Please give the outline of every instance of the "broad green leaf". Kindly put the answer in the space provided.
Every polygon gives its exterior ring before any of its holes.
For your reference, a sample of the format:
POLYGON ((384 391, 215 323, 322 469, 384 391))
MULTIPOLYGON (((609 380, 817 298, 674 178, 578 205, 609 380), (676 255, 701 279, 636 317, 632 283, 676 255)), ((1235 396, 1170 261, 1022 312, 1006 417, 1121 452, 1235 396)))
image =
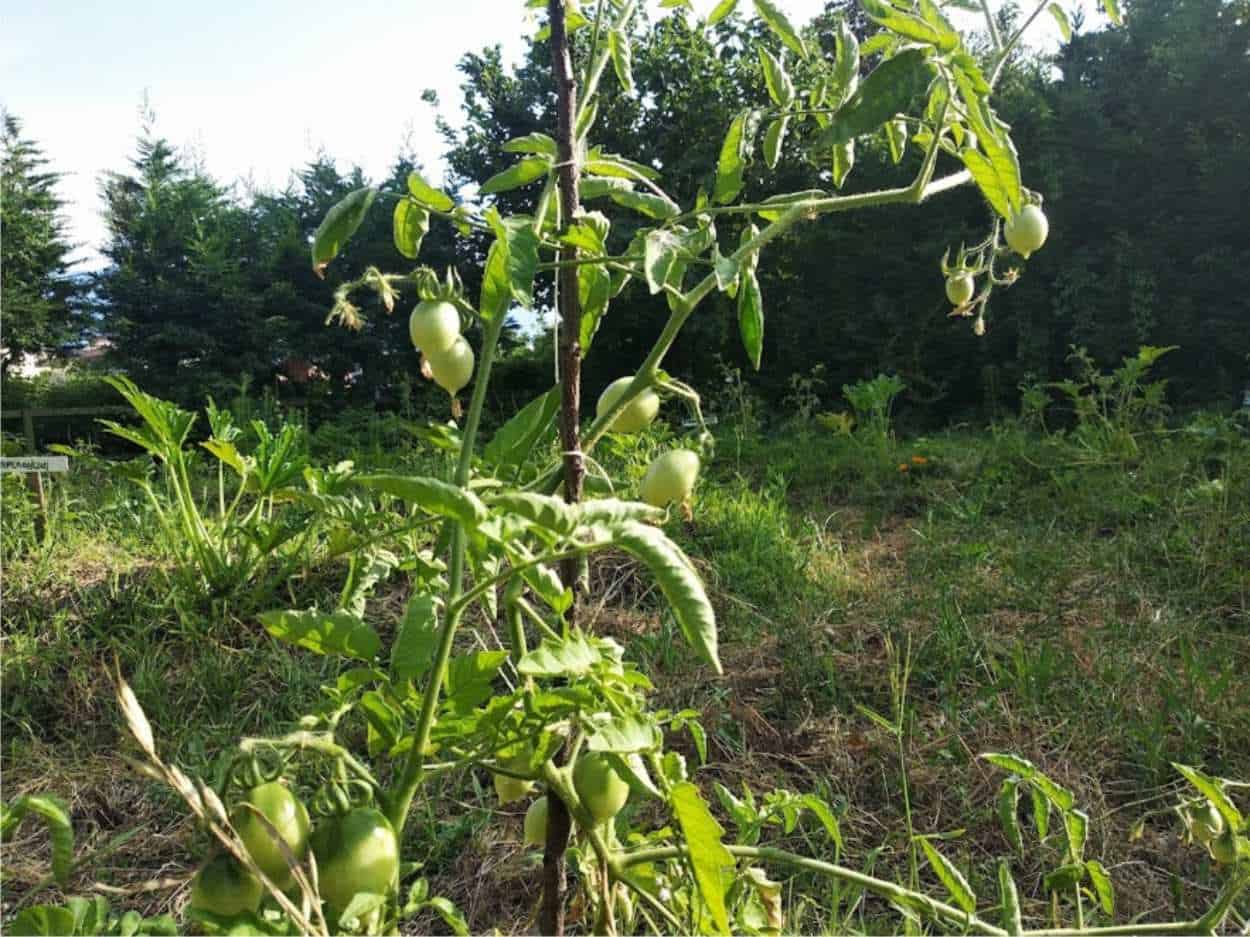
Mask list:
POLYGON ((245 475, 248 470, 245 458, 241 454, 233 443, 223 440, 210 438, 199 444, 220 461, 228 466, 240 476, 245 475))
POLYGON ((534 156, 524 158, 509 168, 493 176, 482 185, 480 192, 484 195, 496 194, 524 186, 546 176, 551 169, 552 161, 545 157, 534 156))
POLYGON ((827 88, 829 98, 828 105, 836 108, 842 106, 858 89, 861 52, 858 40, 844 19, 839 22, 839 30, 836 40, 836 49, 834 69, 827 88))
POLYGON ((1073 891, 1083 879, 1087 871, 1083 864, 1068 863, 1058 867, 1045 875, 1043 879, 1043 887, 1049 892, 1067 893, 1073 891))
POLYGON ((1002 926, 1009 936, 1021 935, 1023 931, 1023 925, 1020 901, 1017 887, 1011 874, 1008 862, 1004 859, 999 861, 998 872, 1002 926))
POLYGON ((1070 856, 1074 862, 1081 862, 1088 834, 1088 815, 1077 809, 1070 809, 1063 814, 1064 825, 1068 841, 1070 856))
POLYGON ((573 533, 577 525, 577 517, 576 506, 570 505, 560 497, 527 492, 517 491, 505 493, 490 499, 490 506, 518 516, 534 524, 563 536, 573 533))
POLYGON ((710 27, 715 25, 728 16, 737 8, 738 0, 720 0, 708 15, 706 21, 706 25, 710 27))
POLYGON ((1035 827, 1040 841, 1045 841, 1049 831, 1049 818, 1052 805, 1043 792, 1038 787, 1030 785, 1029 789, 1032 807, 1032 813, 1035 827))
POLYGON ((702 583, 682 552, 661 530, 635 522, 626 522, 616 529, 615 544, 646 565, 655 577, 685 638, 706 662, 712 666, 717 674, 723 673, 718 656, 715 614, 702 583))
POLYGON ((775 168, 781 155, 782 147, 788 127, 789 116, 782 116, 771 121, 766 131, 763 146, 763 154, 766 166, 771 169, 775 168))
POLYGON ((450 663, 447 676, 448 686, 447 704, 452 710, 463 713, 469 711, 491 697, 493 690, 492 684, 499 669, 508 657, 508 651, 483 651, 475 653, 453 657, 450 663))
POLYGON ((892 32, 907 39, 931 45, 947 53, 959 47, 960 41, 958 35, 932 3, 928 4, 931 15, 923 19, 901 11, 885 0, 862 0, 865 11, 877 23, 892 32))
POLYGON ((783 63, 762 45, 757 48, 763 71, 767 90, 773 102, 782 108, 788 107, 794 99, 795 95, 794 85, 783 63))
POLYGON ((970 125, 977 136, 982 153, 972 149, 964 149, 960 155, 986 198, 998 214, 1009 219, 1023 204, 1020 170, 1017 153, 1007 133, 989 107, 984 96, 976 90, 974 79, 967 70, 956 69, 955 77, 970 125))
POLYGON ((78 933, 75 929, 75 917, 72 911, 66 907, 46 905, 38 905, 25 909, 8 924, 7 933, 15 937, 61 937, 78 933))
POLYGON ((1074 801, 1074 795, 1068 790, 1055 782, 1038 769, 1030 780, 1046 797, 1061 812, 1066 812, 1073 809, 1074 801))
POLYGON ((765 22, 775 35, 789 48, 804 60, 808 59, 808 50, 800 35, 786 15, 770 0, 754 0, 754 5, 757 13, 765 22))
POLYGON ((346 243, 359 227, 377 195, 377 190, 371 187, 364 187, 351 192, 330 209, 314 234, 311 251, 313 271, 320 277, 324 277, 324 272, 329 263, 339 254, 346 243))
POLYGON ((364 713, 369 729, 368 745, 370 757, 375 757, 394 748, 400 740, 403 729, 403 715, 389 703, 378 690, 370 690, 363 694, 359 701, 359 708, 364 713))
POLYGON ((1019 825, 1018 816, 1019 787, 1020 779, 1016 776, 1012 776, 1005 779, 1000 787, 997 803, 1000 821, 1007 839, 1013 850, 1022 855, 1024 848, 1022 833, 1019 825))
POLYGON ((371 489, 388 494, 418 506, 430 513, 451 518, 471 527, 475 526, 487 518, 488 512, 481 500, 473 493, 438 479, 426 477, 391 474, 356 475, 354 481, 371 489))
POLYGON ((761 363, 764 329, 764 316, 761 293, 757 277, 754 271, 745 271, 741 277, 737 299, 739 329, 744 349, 754 369, 759 371, 761 363))
POLYGON ((629 180, 618 177, 592 177, 584 175, 579 179, 579 195, 582 201, 588 201, 609 196, 618 191, 631 191, 634 185, 629 180))
POLYGON ((650 167, 615 154, 593 152, 587 159, 583 167, 584 171, 593 176, 612 177, 635 180, 640 179, 655 181, 659 179, 660 174, 650 167))
POLYGON ((844 846, 839 822, 827 803, 813 794, 803 794, 802 799, 804 805, 813 812, 824 828, 831 841, 835 844, 838 854, 843 850, 844 846))
POLYGON ((832 165, 831 169, 832 177, 835 187, 841 189, 854 166, 855 156, 855 140, 833 145, 832 152, 832 165))
MULTIPOLYGON (((629 188, 612 188, 607 193, 612 201, 624 207, 629 208, 650 218, 663 221, 675 217, 681 213, 680 207, 670 199, 651 193, 635 191, 629 188)), ((606 182, 610 180, 587 180, 591 182, 599 181, 606 182)))
POLYGON ((558 642, 545 638, 539 646, 525 655, 517 665, 517 672, 525 676, 544 677, 572 677, 587 674, 601 659, 601 655, 581 633, 576 633, 558 642))
POLYGON ((1001 769, 1020 776, 1023 780, 1031 780, 1037 773, 1036 767, 1028 760, 1018 756, 1004 753, 984 753, 979 757, 1001 769))
POLYGON ((391 673, 397 682, 420 679, 431 666, 438 641, 439 626, 438 603, 433 595, 426 593, 417 593, 410 598, 398 628, 391 650, 391 673))
POLYGON ((510 295, 525 308, 533 307, 533 284, 539 260, 538 251, 538 237, 528 216, 512 216, 500 219, 494 209, 489 209, 486 216, 498 239, 506 245, 505 259, 510 295))
POLYGON ((885 128, 892 161, 895 165, 900 162, 904 154, 908 137, 908 126, 905 120, 900 117, 886 123, 885 128))
POLYGON ((414 170, 410 172, 407 178, 407 186, 410 194, 421 205, 438 212, 450 212, 455 208, 455 203, 446 193, 431 185, 422 177, 420 173, 414 170))
POLYGON ((1056 22, 1062 37, 1065 42, 1070 42, 1072 37, 1072 27, 1069 18, 1063 8, 1057 3, 1051 3, 1048 9, 1050 13, 1056 22))
POLYGON ((680 283, 673 283, 678 266, 684 271, 680 256, 682 242, 677 233, 663 229, 656 229, 647 233, 644 244, 644 273, 651 295, 661 292, 666 284, 680 287, 680 283))
POLYGON ((965 877, 957 867, 937 851, 926 838, 920 838, 919 842, 931 866, 958 906, 971 915, 976 909, 976 897, 965 877))
POLYGON ((628 521, 657 522, 663 519, 666 513, 662 510, 641 502, 625 501, 613 498, 602 498, 582 502, 577 507, 578 524, 587 526, 600 525, 612 527, 628 521))
POLYGON ((728 204, 738 197, 743 185, 743 178, 749 155, 750 143, 747 139, 751 112, 745 111, 736 116, 731 123, 722 144, 719 157, 713 195, 714 201, 719 204, 728 204))
POLYGON ((1119 0, 1102 0, 1102 4, 1105 12, 1112 22, 1116 25, 1123 25, 1123 18, 1120 6, 1119 0))
POLYGON ((933 67, 922 50, 913 48, 904 51, 880 64, 862 83, 851 97, 835 114, 829 126, 819 137, 818 146, 834 146, 872 132, 899 113, 908 113, 911 102, 927 90, 933 74, 933 67))
POLYGON ((983 195, 997 214, 1004 218, 1010 218, 1014 212, 1012 205, 1020 200, 1019 190, 1018 166, 1014 178, 1010 172, 1004 174, 999 170, 1010 163, 997 163, 976 150, 966 149, 960 152, 960 156, 983 195))
POLYGON ((529 402, 498 429, 485 447, 483 454, 488 463, 498 466, 520 465, 526 460, 540 439, 551 432, 560 401, 560 388, 557 386, 529 402))
POLYGON ((336 655, 366 661, 372 661, 381 651, 381 641, 374 629, 356 616, 344 612, 326 613, 315 611, 282 610, 262 613, 259 617, 266 630, 274 637, 322 655, 336 655))
POLYGON ((674 786, 670 794, 670 802, 689 850, 689 858, 699 892, 707 906, 717 933, 726 935, 731 932, 725 900, 727 885, 731 882, 734 859, 722 842, 723 829, 712 815, 695 785, 689 782, 682 782, 674 786))
POLYGON ((1115 900, 1114 887, 1109 874, 1104 866, 1096 860, 1090 860, 1086 861, 1086 868, 1100 905, 1103 911, 1109 918, 1115 915, 1115 900))
POLYGON ((423 238, 429 229, 429 212, 413 199, 405 198, 397 202, 393 216, 393 238, 395 246, 401 255, 409 259, 417 259, 423 238))
POLYGON ((501 147, 505 152, 547 156, 554 160, 557 156, 558 151, 556 141, 547 134, 539 132, 534 132, 510 140, 501 147))
POLYGON ((612 296, 612 278, 608 270, 601 266, 587 264, 579 267, 577 271, 580 303, 582 312, 579 334, 581 349, 583 356, 589 351, 603 316, 606 312, 612 296))
POLYGON ((596 724, 586 743, 589 750, 623 754, 658 751, 662 744, 662 736, 659 729, 649 717, 637 715, 615 717, 596 724))
POLYGON ((470 931, 467 921, 452 901, 444 896, 434 896, 425 903, 430 907, 432 907, 456 937, 467 937, 470 931))
POLYGON ((1172 763, 1173 767, 1185 777, 1198 791, 1204 795, 1219 812, 1234 831, 1242 829, 1244 822, 1241 812, 1226 794, 1220 782, 1201 771, 1195 768, 1177 763, 1172 763))
POLYGON ((632 51, 628 37, 623 30, 617 28, 611 30, 608 35, 608 46, 615 74, 624 93, 630 97, 634 92, 634 82, 632 68, 632 51))
POLYGON ((508 266, 508 246, 505 239, 497 238, 488 250, 486 261, 483 268, 482 282, 479 301, 479 311, 484 321, 489 322, 506 313, 511 304, 512 290, 508 266))

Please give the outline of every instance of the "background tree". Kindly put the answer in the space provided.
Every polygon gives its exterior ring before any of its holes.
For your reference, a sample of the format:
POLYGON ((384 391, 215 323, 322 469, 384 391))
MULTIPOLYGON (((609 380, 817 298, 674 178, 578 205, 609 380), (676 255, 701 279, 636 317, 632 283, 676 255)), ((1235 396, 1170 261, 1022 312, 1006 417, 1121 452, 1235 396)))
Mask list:
POLYGON ((75 303, 78 287, 70 276, 72 244, 67 240, 63 202, 55 191, 62 174, 48 169, 49 161, 35 142, 23 136, 20 120, 13 114, 3 112, 0 116, 0 229, 0 300, 3 304, 2 346, 0 372, 7 373, 9 366, 28 352, 47 352, 74 337, 77 325, 75 303))

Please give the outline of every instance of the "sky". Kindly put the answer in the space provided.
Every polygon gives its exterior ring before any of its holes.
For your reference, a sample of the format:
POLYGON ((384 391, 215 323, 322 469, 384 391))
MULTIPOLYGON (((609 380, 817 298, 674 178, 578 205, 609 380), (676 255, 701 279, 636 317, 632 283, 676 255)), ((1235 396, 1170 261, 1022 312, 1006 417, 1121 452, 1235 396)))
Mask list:
MULTIPOLYGON (((219 181, 248 180, 264 188, 284 188, 292 172, 324 149, 344 167, 357 163, 370 175, 382 175, 401 151, 411 152, 436 177, 441 174, 441 141, 435 129, 435 109, 420 99, 428 87, 439 93, 439 113, 456 123, 461 99, 456 62, 465 52, 498 42, 511 62, 520 58, 524 36, 537 27, 523 0, 260 0, 248 3, 195 4, 165 0, 0 0, 0 106, 15 114, 57 170, 67 174, 59 189, 85 269, 100 264, 97 249, 104 236, 97 185, 101 172, 125 169, 134 149, 144 102, 155 113, 155 132, 196 157, 219 181)), ((805 22, 823 7, 823 0, 778 0, 795 22, 805 22)), ((1042 17, 1035 41, 1052 45, 1057 41, 1052 20, 1042 17)), ((696 11, 706 13, 716 0, 693 0, 696 11)), ((1093 0, 1067 0, 1066 6, 1090 5, 1093 0)))

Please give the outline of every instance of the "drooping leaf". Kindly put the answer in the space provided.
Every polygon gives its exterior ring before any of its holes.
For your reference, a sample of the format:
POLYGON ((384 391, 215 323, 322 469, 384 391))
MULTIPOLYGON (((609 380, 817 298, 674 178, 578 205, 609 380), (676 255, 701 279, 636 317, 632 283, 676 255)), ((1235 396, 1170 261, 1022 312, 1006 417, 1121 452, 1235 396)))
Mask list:
POLYGON ((403 617, 400 622, 391 651, 391 672, 397 682, 416 680, 425 674, 431 665, 437 644, 439 626, 438 615, 438 603, 435 597, 428 593, 417 593, 410 598, 403 617))
POLYGON ((999 861, 998 872, 1001 912, 1001 924, 1008 935, 1020 935, 1023 931, 1022 913, 1017 887, 1011 874, 1008 862, 1004 859, 999 861))
POLYGON ((1063 8, 1057 3, 1051 3, 1048 8, 1050 13, 1056 22, 1061 35, 1065 42, 1070 42, 1072 37, 1072 27, 1069 18, 1063 8))
POLYGON ((706 25, 710 27, 715 25, 728 16, 737 8, 738 0, 720 0, 708 15, 706 21, 706 25))
POLYGON ((579 296, 582 313, 579 334, 580 345, 583 355, 589 350, 600 323, 609 305, 612 294, 612 280, 610 272, 602 266, 589 264, 578 267, 578 278, 579 296))
POLYGON ((677 233, 663 229, 656 229, 647 233, 644 244, 644 273, 651 295, 661 292, 666 284, 677 286, 674 274, 681 262, 680 253, 683 245, 677 233))
POLYGON ((393 238, 395 246, 401 255, 409 259, 417 259, 423 238, 429 229, 429 212, 413 199, 405 198, 396 203, 393 216, 393 238))
POLYGON ((718 161, 716 178, 713 195, 714 201, 719 204, 727 204, 736 199, 742 188, 745 169, 749 161, 749 155, 752 142, 748 137, 753 136, 753 117, 751 111, 744 111, 736 116, 731 123, 722 144, 718 161))
POLYGON ((800 35, 787 16, 770 0, 754 0, 756 12, 765 22, 773 33, 789 48, 806 61, 808 55, 808 50, 800 35))
POLYGON ((508 267, 508 246, 505 239, 497 238, 488 250, 486 261, 483 268, 482 282, 479 303, 479 311, 484 321, 489 322, 506 313, 511 304, 512 290, 508 267))
POLYGON ((1078 862, 1082 860, 1088 833, 1088 815, 1077 809, 1070 809, 1063 814, 1064 826, 1068 841, 1070 855, 1074 861, 1078 862))
POLYGON ((764 328, 764 315, 760 288, 755 271, 746 271, 741 275, 737 299, 739 328, 744 349, 755 370, 759 371, 761 362, 764 328))
POLYGON ((877 23, 892 32, 913 41, 932 45, 945 52, 954 50, 960 43, 959 35, 931 3, 930 10, 938 15, 922 18, 903 12, 884 0, 862 0, 865 11, 877 23))
POLYGON ((635 522, 626 522, 613 531, 616 545, 645 564, 656 579, 686 640, 719 675, 722 671, 718 656, 715 614, 702 583, 682 552, 661 530, 635 522))
POLYGON ((829 99, 827 103, 830 107, 841 107, 858 89, 861 49, 857 38, 844 19, 839 22, 839 30, 836 40, 835 60, 833 74, 826 89, 829 99))
POLYGON ((381 641, 374 629, 359 618, 346 612, 325 613, 314 610, 281 610, 262 613, 259 617, 266 630, 274 637, 322 655, 336 655, 366 661, 372 660, 381 652, 381 641))
POLYGON ((788 127, 789 116, 782 116, 771 121, 766 131, 763 146, 763 152, 765 163, 770 169, 776 168, 781 154, 783 144, 788 127))
POLYGON ((886 123, 885 128, 892 161, 895 165, 900 162, 904 154, 908 137, 908 127, 905 120, 900 117, 886 123))
POLYGON ((354 481, 373 490, 386 493, 415 505, 433 514, 448 517, 472 527, 486 519, 488 512, 481 500, 473 493, 441 480, 427 477, 392 474, 356 475, 354 481))
POLYGON ((377 190, 371 187, 364 187, 351 192, 330 209, 314 234, 311 251, 313 272, 324 278, 324 271, 330 262, 339 254, 346 243, 359 227, 377 195, 377 190))
POLYGON ((483 184, 480 191, 484 195, 496 194, 524 186, 546 176, 551 169, 552 161, 548 157, 534 156, 524 158, 509 168, 493 176, 483 184))
POLYGON ((773 102, 782 108, 788 107, 795 97, 794 85, 781 60, 774 56, 762 44, 758 49, 767 89, 773 102))
POLYGON ((946 858, 925 838, 920 838, 919 842, 931 866, 958 906, 971 915, 976 909, 976 897, 967 880, 960 870, 946 858))
POLYGON ((829 126, 818 138, 818 146, 833 146, 873 132, 896 114, 908 112, 911 102, 926 91, 932 78, 933 68, 924 51, 912 47, 883 62, 869 74, 850 98, 833 117, 829 126))
POLYGON ((1091 859, 1086 862, 1086 868, 1100 905, 1103 911, 1109 918, 1114 916, 1115 910, 1115 898, 1114 887, 1109 874, 1104 866, 1096 860, 1091 859))
POLYGON ((997 803, 1000 821, 1007 839, 1013 850, 1022 855, 1024 847, 1022 834, 1018 820, 1018 808, 1020 779, 1014 775, 1005 779, 1000 787, 997 803))
POLYGON ((567 503, 560 497, 522 491, 506 492, 490 500, 491 507, 519 516, 533 524, 563 536, 573 533, 577 525, 577 514, 576 507, 567 503))
POLYGON ((614 72, 623 91, 627 96, 632 96, 634 92, 634 82, 632 68, 632 51, 628 37, 623 30, 617 28, 611 30, 608 34, 608 46, 614 72))
POLYGON ((541 438, 551 431, 560 401, 560 388, 556 386, 528 403, 497 430, 483 450, 484 458, 491 464, 502 467, 522 464, 541 438))
POLYGON ((590 750, 623 754, 659 751, 662 743, 662 736, 658 727, 648 716, 635 714, 615 717, 596 724, 593 731, 587 738, 587 746, 590 750))
POLYGON ((420 173, 414 170, 410 172, 407 178, 407 186, 410 194, 421 205, 438 212, 449 212, 454 209, 455 203, 446 193, 431 185, 422 177, 420 173))
POLYGON ((844 143, 834 145, 832 151, 832 164, 831 169, 832 177, 835 187, 840 189, 843 185, 853 168, 855 160, 855 141, 851 140, 844 143))
MULTIPOLYGON (((611 188, 607 193, 613 202, 630 209, 650 218, 663 221, 675 217, 681 213, 680 207, 670 199, 648 192, 641 192, 628 188, 611 188)), ((610 180, 586 180, 590 182, 600 181, 605 182, 610 180)))
POLYGON ((1198 791, 1204 795, 1223 817, 1227 824, 1233 829, 1242 829, 1244 822, 1242 814, 1226 793, 1220 782, 1198 769, 1177 763, 1172 763, 1173 768, 1182 774, 1198 791))
POLYGON ((707 906, 717 933, 725 935, 731 933, 725 895, 735 863, 722 841, 723 829, 712 815, 696 786, 689 782, 681 782, 673 787, 670 793, 670 803, 687 845, 696 885, 707 906))

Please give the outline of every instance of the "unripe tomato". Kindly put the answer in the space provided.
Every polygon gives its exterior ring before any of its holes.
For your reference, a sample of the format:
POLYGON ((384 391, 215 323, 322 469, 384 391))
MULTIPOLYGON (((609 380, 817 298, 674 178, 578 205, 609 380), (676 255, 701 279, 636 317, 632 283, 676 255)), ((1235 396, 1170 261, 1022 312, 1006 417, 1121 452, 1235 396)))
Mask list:
POLYGON ((453 396, 467 385, 472 376, 475 364, 475 356, 469 343, 461 336, 457 336, 448 349, 435 353, 425 350, 425 355, 429 365, 431 374, 435 382, 453 396))
POLYGON ((1204 845, 1219 837, 1224 830, 1225 824, 1223 817, 1211 803, 1207 802, 1192 808, 1188 811, 1188 826, 1195 840, 1204 845))
POLYGON ((527 810, 524 820, 524 844, 528 846, 542 846, 546 842, 548 818, 548 802, 545 795, 535 800, 527 810))
POLYGON ((683 503, 688 499, 693 489, 700 467, 700 457, 693 451, 677 448, 660 455, 649 466, 640 484, 640 496, 643 501, 656 507, 665 507, 674 502, 683 503))
POLYGON ((190 900, 191 908, 226 917, 230 917, 246 912, 254 912, 258 909, 264 889, 261 881, 229 854, 223 853, 210 860, 197 873, 193 882, 190 900))
POLYGON ((946 294, 949 301, 955 306, 962 306, 972 298, 975 292, 975 280, 970 274, 958 274, 948 278, 946 282, 946 294))
POLYGON ((319 887, 322 898, 335 909, 344 910, 355 895, 361 893, 386 894, 397 885, 399 858, 398 841, 393 827, 381 812, 372 807, 358 807, 342 816, 323 821, 314 832, 310 841, 318 865, 319 887))
MULTIPOLYGON (((625 434, 637 433, 650 424, 658 414, 660 403, 659 397, 650 387, 637 396, 616 416, 610 428, 614 432, 625 434)), ((621 377, 607 386, 598 400, 596 410, 597 416, 601 417, 612 408, 623 395, 633 380, 633 376, 621 377)))
POLYGON ((598 752, 591 752, 580 757, 574 767, 573 775, 574 787, 583 805, 599 824, 611 819, 619 812, 628 799, 630 791, 628 785, 619 775, 606 755, 598 752))
POLYGON ((1208 848, 1214 860, 1221 865, 1230 865, 1235 863, 1237 859, 1237 840, 1231 829, 1226 829, 1223 833, 1208 844, 1208 848))
POLYGON ((443 352, 449 349, 460 336, 460 315, 455 306, 446 301, 424 301, 415 306, 410 316, 409 325, 410 337, 415 347, 427 354, 443 352))
POLYGON ((493 774, 494 787, 499 798, 501 805, 505 805, 523 799, 533 788, 534 783, 500 774, 493 774))
MULTIPOLYGON (((306 854, 309 831, 309 816, 303 804, 280 782, 274 781, 252 788, 245 794, 243 801, 252 805, 274 826, 298 861, 306 854)), ((264 825, 252 810, 239 806, 232 813, 232 821, 250 856, 260 868, 282 891, 293 885, 293 875, 283 856, 280 848, 264 825)))
POLYGON ((1005 238, 1009 246, 1026 259, 1035 251, 1041 248, 1047 239, 1049 227, 1047 218, 1041 208, 1035 205, 1028 205, 1007 221, 1004 231, 1005 238))

